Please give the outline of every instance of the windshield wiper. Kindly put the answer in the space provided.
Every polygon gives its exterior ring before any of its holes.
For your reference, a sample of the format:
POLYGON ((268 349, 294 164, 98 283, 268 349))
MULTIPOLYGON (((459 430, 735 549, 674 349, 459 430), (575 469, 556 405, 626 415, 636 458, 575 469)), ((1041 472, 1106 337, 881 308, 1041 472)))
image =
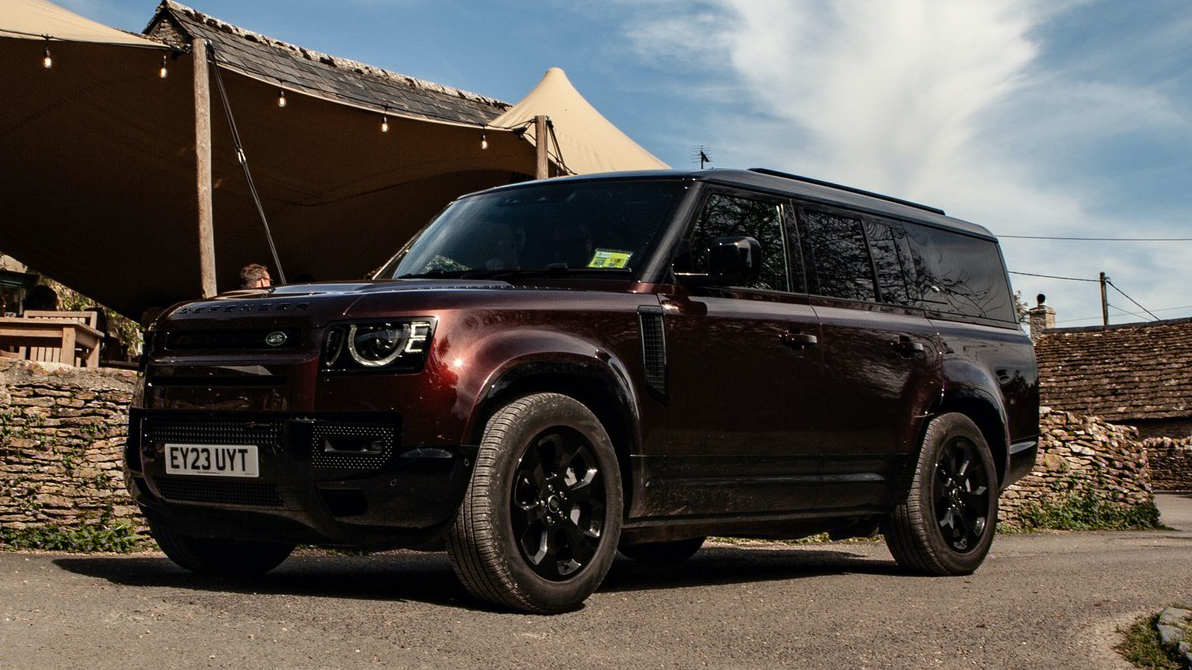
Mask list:
POLYGON ((603 274, 619 274, 632 272, 627 268, 623 269, 595 268, 570 268, 568 263, 552 263, 540 268, 473 269, 467 270, 431 270, 424 273, 399 275, 397 279, 412 278, 449 278, 472 279, 500 279, 522 277, 562 277, 572 273, 585 271, 603 274))

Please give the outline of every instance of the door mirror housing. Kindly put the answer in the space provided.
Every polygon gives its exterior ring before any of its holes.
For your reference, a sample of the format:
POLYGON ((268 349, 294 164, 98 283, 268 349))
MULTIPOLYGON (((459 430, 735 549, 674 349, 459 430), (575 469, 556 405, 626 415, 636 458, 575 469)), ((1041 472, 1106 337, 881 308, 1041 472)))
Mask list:
POLYGON ((751 284, 759 278, 762 268, 762 249, 757 240, 751 237, 734 237, 714 237, 708 249, 708 274, 712 284, 743 286, 751 284))

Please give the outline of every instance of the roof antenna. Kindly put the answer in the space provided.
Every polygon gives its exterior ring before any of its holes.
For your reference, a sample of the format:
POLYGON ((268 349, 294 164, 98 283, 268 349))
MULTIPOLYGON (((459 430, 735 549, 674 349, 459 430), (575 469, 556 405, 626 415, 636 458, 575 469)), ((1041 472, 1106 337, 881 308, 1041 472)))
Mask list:
POLYGON ((693 148, 692 162, 694 163, 698 160, 701 170, 705 169, 705 164, 712 162, 712 160, 707 153, 711 151, 711 146, 699 145, 693 148))

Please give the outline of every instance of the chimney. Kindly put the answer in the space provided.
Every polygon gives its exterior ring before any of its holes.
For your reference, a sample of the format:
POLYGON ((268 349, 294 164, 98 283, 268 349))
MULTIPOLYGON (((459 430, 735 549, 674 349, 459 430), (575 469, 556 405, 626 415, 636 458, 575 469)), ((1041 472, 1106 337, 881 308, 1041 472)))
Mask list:
POLYGON ((1030 336, 1033 342, 1037 342, 1042 335, 1044 330, 1054 328, 1056 323, 1055 310, 1044 302, 1046 297, 1043 293, 1037 296, 1037 306, 1028 310, 1028 317, 1030 336))

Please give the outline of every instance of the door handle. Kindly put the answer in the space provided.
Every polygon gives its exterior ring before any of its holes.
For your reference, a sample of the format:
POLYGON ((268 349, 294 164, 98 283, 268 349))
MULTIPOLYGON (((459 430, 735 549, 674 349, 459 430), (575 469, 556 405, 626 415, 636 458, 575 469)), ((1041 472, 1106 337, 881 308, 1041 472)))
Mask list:
POLYGON ((890 343, 892 347, 896 349, 901 354, 908 357, 913 355, 925 353, 925 348, 922 343, 912 341, 910 337, 906 336, 900 336, 898 340, 890 343))
POLYGON ((818 340, 817 336, 805 333, 791 332, 785 332, 781 337, 784 344, 793 348, 800 349, 818 344, 818 340))

